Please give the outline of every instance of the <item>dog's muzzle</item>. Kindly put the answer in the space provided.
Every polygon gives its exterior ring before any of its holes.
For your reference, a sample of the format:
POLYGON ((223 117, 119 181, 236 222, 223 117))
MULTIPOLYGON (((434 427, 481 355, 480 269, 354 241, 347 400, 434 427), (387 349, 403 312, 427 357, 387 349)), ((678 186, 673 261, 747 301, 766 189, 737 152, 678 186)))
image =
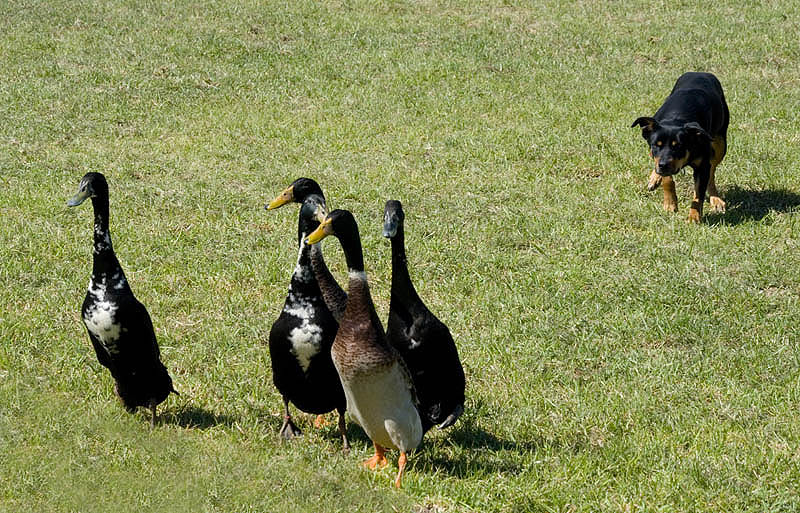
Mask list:
POLYGON ((661 176, 671 176, 677 173, 677 170, 673 169, 669 164, 667 165, 659 165, 656 169, 656 173, 661 176))

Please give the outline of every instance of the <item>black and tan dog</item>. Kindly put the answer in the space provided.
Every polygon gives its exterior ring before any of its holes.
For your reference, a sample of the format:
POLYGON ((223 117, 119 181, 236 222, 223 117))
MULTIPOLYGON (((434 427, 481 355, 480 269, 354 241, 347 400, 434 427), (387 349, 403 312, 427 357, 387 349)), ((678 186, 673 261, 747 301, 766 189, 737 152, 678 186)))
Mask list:
POLYGON ((677 198, 672 176, 687 165, 692 167, 694 180, 694 196, 687 221, 699 223, 702 216, 703 203, 707 191, 712 209, 725 212, 725 202, 719 197, 715 183, 715 170, 726 154, 727 144, 726 135, 729 122, 729 113, 720 82, 712 73, 688 72, 679 77, 672 91, 653 117, 638 117, 631 127, 642 126, 642 137, 648 141, 655 166, 648 184, 648 190, 653 190, 661 184, 664 190, 663 208, 668 211, 677 211, 677 198))

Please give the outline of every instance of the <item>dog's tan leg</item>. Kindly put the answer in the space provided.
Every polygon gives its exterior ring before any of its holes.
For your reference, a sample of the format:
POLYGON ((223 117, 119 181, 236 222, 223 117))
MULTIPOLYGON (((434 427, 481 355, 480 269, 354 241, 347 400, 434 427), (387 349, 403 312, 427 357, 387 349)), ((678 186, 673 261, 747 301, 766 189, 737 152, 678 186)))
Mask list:
POLYGON ((660 177, 663 190, 663 210, 671 212, 677 212, 677 199, 674 181, 671 176, 660 177))
POLYGON ((708 197, 713 211, 724 213, 726 206, 725 202, 720 198, 715 183, 715 171, 717 166, 725 156, 727 147, 725 138, 717 137, 712 142, 712 149, 713 153, 710 165, 710 174, 708 188, 708 197))
POLYGON ((696 195, 693 199, 689 212, 689 215, 686 222, 692 223, 699 224, 701 220, 702 216, 702 208, 703 204, 696 195))
POLYGON ((710 168, 709 163, 705 162, 700 164, 694 171, 694 194, 688 217, 687 222, 699 224, 701 221, 703 208, 703 204, 709 182, 710 168))
POLYGON ((654 169, 649 178, 647 186, 647 191, 652 191, 656 189, 662 182, 662 176, 658 174, 654 169))

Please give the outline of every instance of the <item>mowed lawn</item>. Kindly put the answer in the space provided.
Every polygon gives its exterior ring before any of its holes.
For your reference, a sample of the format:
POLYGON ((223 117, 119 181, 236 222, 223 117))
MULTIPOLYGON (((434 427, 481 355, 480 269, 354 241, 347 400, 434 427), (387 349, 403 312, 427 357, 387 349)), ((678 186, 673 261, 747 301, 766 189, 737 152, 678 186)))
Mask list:
MULTIPOLYGON (((800 332, 800 170, 798 166, 800 91, 800 2, 671 1, 477 2, 35 1, 0 1, 0 512, 209 512, 326 511, 480 512, 791 511, 800 510, 800 332), (402 491, 392 489, 397 453, 390 453, 390 467, 375 473, 360 468, 372 449, 360 426, 348 423, 354 450, 344 456, 334 423, 316 430, 309 415, 297 414, 304 438, 287 443, 278 440, 282 403, 272 384, 266 336, 282 306, 296 256, 297 206, 266 213, 263 205, 300 175, 318 179, 332 208, 352 209, 360 226, 367 270, 379 314, 386 319, 391 275, 389 243, 381 236, 383 205, 389 197, 404 201, 410 270, 420 294, 457 340, 468 381, 466 413, 451 430, 431 432, 409 463, 402 491), (79 314, 91 270, 92 206, 65 207, 84 172, 106 173, 111 191, 111 228, 115 249, 136 295, 149 308, 166 364, 179 391, 160 407, 160 423, 151 430, 145 411, 129 416, 115 398, 110 374, 97 363, 79 314), (692 172, 677 176, 679 213, 662 212, 660 191, 645 191, 651 164, 634 118, 653 115, 682 71, 712 71, 722 82, 731 112, 728 154, 716 174, 728 211, 687 225, 692 172)), ((337 240, 323 242, 329 265, 343 284, 347 270, 337 240)))

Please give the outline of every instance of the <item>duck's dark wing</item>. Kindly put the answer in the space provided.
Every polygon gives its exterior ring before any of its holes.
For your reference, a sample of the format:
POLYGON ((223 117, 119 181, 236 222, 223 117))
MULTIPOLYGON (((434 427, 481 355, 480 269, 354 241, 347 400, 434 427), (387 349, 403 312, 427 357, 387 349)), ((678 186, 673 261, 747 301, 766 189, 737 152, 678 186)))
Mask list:
POLYGON ((116 391, 128 409, 140 406, 148 407, 162 402, 174 390, 171 378, 166 368, 160 360, 160 353, 151 319, 145 307, 130 293, 113 298, 118 306, 116 320, 121 326, 120 338, 115 343, 117 351, 110 358, 112 363, 111 372, 116 381, 116 391))
POLYGON ((392 344, 401 354, 413 378, 419 400, 419 407, 425 431, 438 423, 442 429, 454 423, 463 411, 465 399, 465 377, 456 346, 449 329, 429 311, 420 304, 411 309, 396 308, 390 317, 389 337, 392 344))
POLYGON ((465 376, 456 346, 448 327, 431 314, 428 319, 419 329, 421 338, 428 347, 429 353, 432 361, 438 362, 436 370, 432 369, 436 380, 441 388, 438 395, 438 415, 432 416, 431 420, 442 428, 452 425, 463 412, 465 399, 465 376))
POLYGON ((285 396, 291 395, 291 391, 302 383, 302 370, 296 358, 292 353, 290 344, 288 340, 291 319, 289 315, 282 313, 272 325, 269 336, 269 348, 273 379, 274 384, 279 392, 285 396))
POLYGON ((98 362, 105 367, 109 369, 112 369, 113 364, 108 353, 102 343, 87 329, 87 332, 94 349, 98 362))
POLYGON ((145 306, 131 295, 126 298, 119 298, 118 322, 122 325, 123 331, 120 338, 121 342, 120 351, 132 360, 144 364, 160 361, 160 352, 151 318, 145 306))

